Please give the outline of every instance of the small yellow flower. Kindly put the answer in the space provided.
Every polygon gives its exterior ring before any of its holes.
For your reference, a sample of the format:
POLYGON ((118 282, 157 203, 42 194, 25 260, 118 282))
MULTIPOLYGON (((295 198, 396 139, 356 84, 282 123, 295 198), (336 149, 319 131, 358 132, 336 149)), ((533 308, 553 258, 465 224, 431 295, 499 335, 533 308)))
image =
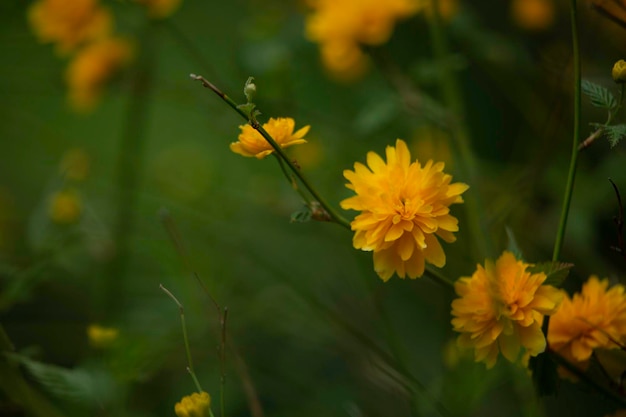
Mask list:
POLYGON ((576 294, 571 298, 564 292, 564 299, 559 311, 551 318, 548 334, 548 340, 550 347, 572 362, 586 362, 596 348, 613 349, 621 347, 616 342, 622 343, 626 342, 626 292, 624 286, 618 284, 608 289, 608 280, 599 280, 597 276, 591 276, 583 286, 581 292, 576 294))
POLYGON ((107 36, 112 28, 112 18, 109 12, 98 4, 98 0, 39 0, 31 5, 28 11, 28 19, 33 30, 42 43, 55 43, 58 53, 67 53, 72 51, 81 44, 107 36))
POLYGON ((104 327, 97 324, 90 324, 87 329, 87 333, 88 339, 91 345, 96 348, 105 348, 110 346, 116 341, 119 336, 119 330, 116 328, 108 327, 104 327))
POLYGON ((511 7, 511 13, 513 20, 520 28, 532 31, 540 31, 548 28, 554 23, 555 17, 555 6, 553 0, 513 0, 511 7))
POLYGON ((391 36, 395 21, 412 15, 424 6, 425 2, 421 0, 309 0, 308 3, 313 10, 306 18, 306 35, 308 39, 320 45, 323 63, 338 78, 349 80, 362 74, 367 64, 365 57, 360 49, 360 45, 380 45, 388 41, 391 36))
MULTIPOLYGON (((261 159, 275 151, 270 144, 263 136, 250 125, 240 125, 241 132, 238 137, 238 142, 230 143, 230 149, 234 152, 243 156, 261 159)), ((298 144, 306 143, 304 136, 308 133, 310 126, 308 125, 301 128, 294 133, 295 121, 291 118, 271 118, 268 122, 263 124, 263 128, 274 140, 279 145, 283 148, 298 144)))
POLYGON ((182 0, 134 0, 138 3, 141 4, 147 8, 148 15, 152 18, 158 19, 162 19, 168 17, 176 11, 181 4, 182 0))
POLYGON ((205 392, 194 393, 188 396, 183 397, 180 402, 175 404, 175 412, 178 417, 209 417, 210 413, 210 408, 211 398, 209 394, 205 392))
POLYGON ((83 181, 88 177, 90 166, 90 158, 87 152, 81 148, 74 148, 65 152, 62 158, 59 169, 60 169, 61 173, 66 178, 75 181, 83 181))
POLYGON ((484 268, 480 264, 472 276, 460 278, 455 285, 455 290, 459 298, 452 302, 452 323, 454 330, 462 334, 458 337, 458 345, 465 348, 475 348, 475 361, 484 361, 489 369, 495 365, 499 352, 512 363, 519 359, 522 348, 531 356, 535 356, 545 350, 546 342, 541 327, 544 315, 552 315, 557 309, 562 297, 560 290, 548 285, 542 285, 546 278, 544 273, 532 274, 526 270, 530 265, 517 259, 509 252, 504 252, 495 264, 490 260, 486 260, 484 268))
POLYGON ((64 224, 68 224, 76 222, 82 213, 82 205, 81 200, 78 194, 75 190, 68 189, 57 192, 53 194, 49 202, 49 213, 50 217, 55 223, 64 224))
POLYGON ((624 60, 618 60, 614 65, 612 71, 612 76, 615 82, 618 83, 625 83, 626 81, 626 61, 624 60))
POLYGON ((342 209, 362 211, 351 223, 351 228, 355 233, 353 240, 354 248, 373 252, 374 269, 385 282, 395 273, 401 278, 417 278, 424 274, 425 261, 442 268, 447 260, 437 237, 449 243, 457 240, 452 233, 458 231, 458 220, 450 214, 449 205, 463 202, 461 194, 469 188, 465 183, 450 183, 453 177, 443 172, 444 164, 429 161, 423 166, 417 161, 411 163, 411 155, 404 140, 397 139, 395 147, 386 147, 386 162, 377 154, 371 151, 367 155, 367 167, 360 163, 354 163, 354 170, 344 170, 344 176, 350 183, 345 185, 357 194, 340 202, 342 209))
POLYGON ((118 70, 130 62, 132 55, 132 48, 128 41, 117 38, 108 38, 91 44, 82 49, 74 58, 69 65, 66 72, 66 78, 69 88, 69 101, 73 108, 80 111, 89 111, 97 104, 105 84, 118 70))

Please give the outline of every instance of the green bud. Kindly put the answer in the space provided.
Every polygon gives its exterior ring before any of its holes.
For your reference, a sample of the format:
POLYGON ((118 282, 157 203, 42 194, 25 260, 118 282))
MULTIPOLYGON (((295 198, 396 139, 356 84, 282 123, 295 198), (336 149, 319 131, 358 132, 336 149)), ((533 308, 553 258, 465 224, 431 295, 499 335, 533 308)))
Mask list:
POLYGON ((620 60, 615 63, 613 68, 612 71, 612 76, 615 82, 618 83, 625 83, 626 81, 626 61, 624 60, 620 60))

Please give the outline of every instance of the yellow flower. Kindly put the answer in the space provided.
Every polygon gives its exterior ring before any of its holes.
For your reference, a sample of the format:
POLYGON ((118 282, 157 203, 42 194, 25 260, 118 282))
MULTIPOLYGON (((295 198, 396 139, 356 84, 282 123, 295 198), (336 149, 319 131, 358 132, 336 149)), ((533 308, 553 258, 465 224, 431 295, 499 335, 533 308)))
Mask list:
POLYGON ((82 204, 79 196, 76 191, 67 189, 60 191, 52 195, 49 204, 49 213, 50 217, 55 223, 66 224, 72 223, 78 220, 82 212, 82 204))
POLYGON ((66 72, 66 78, 69 88, 69 101, 73 108, 80 111, 89 111, 97 104, 105 83, 121 68, 130 62, 132 55, 132 48, 128 41, 118 38, 108 38, 91 44, 82 49, 74 58, 69 65, 66 72))
POLYGON ((306 19, 306 35, 309 40, 320 44, 323 62, 328 69, 340 78, 348 79, 362 74, 367 61, 360 50, 360 44, 375 46, 383 44, 390 38, 396 20, 413 15, 425 4, 423 0, 309 0, 309 4, 313 11, 306 19))
POLYGON ((148 15, 152 18, 160 19, 168 17, 176 11, 180 5, 182 0, 134 0, 138 3, 144 5, 147 9, 148 15))
POLYGON ((193 393, 192 395, 183 397, 180 402, 176 403, 175 408, 175 412, 178 417, 208 417, 210 408, 211 398, 209 394, 205 392, 193 393))
POLYGON ((108 327, 104 327, 97 324, 90 324, 87 329, 87 335, 90 343, 93 347, 100 348, 105 348, 111 346, 117 339, 119 335, 119 330, 116 328, 108 327))
POLYGON ((537 31, 546 29, 553 24, 555 17, 555 6, 553 0, 513 0, 511 7, 511 13, 513 20, 520 28, 532 31, 537 31))
POLYGON ((572 362, 586 362, 596 348, 614 349, 620 346, 614 342, 624 343, 626 339, 626 294, 624 286, 618 284, 608 289, 608 280, 599 280, 597 276, 591 276, 583 286, 581 292, 576 294, 571 298, 564 292, 564 300, 559 310, 551 319, 548 334, 548 340, 550 347, 572 362))
MULTIPOLYGON (((234 152, 243 156, 261 159, 275 151, 270 144, 263 136, 250 125, 240 125, 241 132, 238 137, 238 142, 230 143, 230 149, 234 152)), ((279 145, 283 148, 298 144, 306 143, 304 136, 308 133, 310 126, 308 125, 298 130, 294 134, 295 121, 291 118, 271 118, 263 127, 266 131, 274 140, 279 145)))
POLYGON ((452 177, 443 172, 444 164, 429 161, 423 166, 417 161, 411 163, 411 155, 404 140, 397 139, 395 147, 388 146, 386 150, 386 162, 377 154, 370 151, 367 156, 368 167, 360 163, 354 163, 354 171, 344 170, 344 176, 350 183, 345 185, 357 194, 340 202, 342 208, 362 211, 351 223, 351 228, 355 233, 353 240, 354 248, 373 252, 374 269, 385 282, 395 273, 401 278, 417 278, 423 274, 426 261, 440 268, 445 265, 446 258, 437 236, 450 243, 456 239, 452 232, 458 231, 458 220, 449 213, 449 205, 463 202, 461 194, 469 188, 465 183, 450 184, 452 177))
POLYGON ((532 274, 526 270, 530 265, 515 258, 513 254, 505 251, 495 264, 490 260, 486 260, 484 269, 480 264, 471 277, 461 277, 455 285, 455 290, 459 298, 452 302, 452 323, 454 330, 462 334, 458 337, 458 345, 465 348, 475 348, 475 361, 484 361, 489 369, 495 365, 499 352, 511 362, 517 361, 522 347, 529 356, 535 356, 545 350, 546 342, 541 327, 544 315, 553 315, 562 299, 561 291, 551 286, 542 285, 546 278, 544 273, 532 274))
POLYGON ((30 6, 28 13, 28 20, 39 40, 44 43, 55 43, 57 51, 61 53, 68 53, 81 44, 106 36, 111 31, 112 21, 110 13, 105 9, 99 6, 97 0, 40 0, 30 6))
POLYGON ((618 83, 625 83, 626 81, 626 61, 624 60, 620 60, 615 63, 613 68, 612 71, 612 76, 615 82, 618 83))

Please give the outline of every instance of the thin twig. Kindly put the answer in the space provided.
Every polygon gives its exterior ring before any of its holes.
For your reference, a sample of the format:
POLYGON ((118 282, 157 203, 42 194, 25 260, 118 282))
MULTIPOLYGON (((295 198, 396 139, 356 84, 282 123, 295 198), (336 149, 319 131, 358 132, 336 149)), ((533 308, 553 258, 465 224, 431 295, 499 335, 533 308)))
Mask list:
POLYGON ((618 247, 612 246, 610 248, 619 253, 626 259, 626 251, 624 239, 623 234, 623 227, 624 223, 623 214, 624 211, 622 201, 619 190, 615 183, 609 177, 609 181, 613 187, 618 201, 619 212, 617 216, 614 216, 613 220, 617 227, 618 241, 618 247))

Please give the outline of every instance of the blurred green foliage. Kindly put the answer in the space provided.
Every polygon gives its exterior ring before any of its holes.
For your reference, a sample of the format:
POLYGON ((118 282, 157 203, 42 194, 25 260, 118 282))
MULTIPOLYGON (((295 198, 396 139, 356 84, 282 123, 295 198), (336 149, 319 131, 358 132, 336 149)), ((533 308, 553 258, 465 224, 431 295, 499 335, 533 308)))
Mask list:
MULTIPOLYGON (((279 0, 236 0, 225 2, 185 0, 180 10, 168 20, 146 24, 135 6, 126 1, 106 1, 115 14, 119 33, 135 36, 142 49, 135 66, 110 84, 100 106, 91 114, 77 115, 66 106, 63 62, 48 45, 38 44, 24 18, 30 1, 4 0, 0 8, 0 322, 16 350, 0 357, 0 415, 135 416, 172 416, 175 402, 195 389, 188 375, 177 307, 158 288, 162 282, 184 305, 198 377, 212 396, 217 416, 220 390, 219 325, 213 304, 192 276, 194 271, 220 306, 228 306, 225 407, 227 417, 252 416, 250 398, 255 398, 266 416, 371 416, 440 415, 440 403, 453 416, 602 416, 616 408, 583 386, 563 382, 557 398, 536 399, 526 373, 503 362, 490 372, 453 348, 449 314, 452 292, 428 279, 381 281, 372 269, 371 254, 353 250, 350 233, 332 224, 288 222, 301 203, 272 160, 245 159, 229 151, 243 121, 215 95, 189 79, 189 73, 202 74, 238 102, 244 102, 243 85, 248 76, 255 76, 260 121, 279 116, 294 117, 298 126, 310 124, 309 144, 291 150, 320 191, 335 205, 350 194, 341 173, 372 150, 380 153, 398 137, 408 140, 421 161, 448 153, 447 166, 460 182, 458 166, 440 132, 442 106, 435 80, 442 64, 452 66, 461 83, 479 176, 469 192, 480 193, 487 238, 494 243, 493 258, 506 248, 508 226, 527 261, 540 262, 550 258, 558 220, 571 143, 571 59, 567 3, 556 1, 556 24, 540 32, 526 32, 511 23, 508 1, 461 1, 459 12, 446 25, 454 53, 448 62, 433 61, 426 20, 420 15, 397 25, 391 42, 373 52, 385 60, 353 85, 333 82, 321 67, 316 46, 303 38, 304 3, 279 0), (49 217, 50 198, 68 183, 58 168, 65 152, 79 147, 91 158, 88 179, 75 185, 84 211, 74 224, 54 224, 49 217), (120 328, 120 340, 107 350, 90 347, 85 329, 93 322, 120 328), (158 215, 163 207, 172 215, 184 249, 181 257, 158 215), (379 353, 395 356, 425 389, 406 381, 379 353), (420 89, 399 88, 395 69, 420 89), (138 100, 132 86, 145 75, 144 94, 138 100), (133 183, 124 183, 124 170, 132 171, 133 183), (128 216, 121 231, 118 217, 128 216), (115 246, 121 236, 126 246, 115 246)), ((609 248, 617 244, 617 202, 609 176, 626 197, 623 143, 613 148, 602 138, 581 156, 562 260, 576 264, 566 284, 574 290, 592 273, 623 281, 624 258, 609 248)), ((597 84, 613 89, 610 71, 614 61, 626 57, 625 31, 581 3, 583 75, 597 84)), ((452 279, 471 274, 477 263, 462 207, 454 207, 461 229, 457 243, 444 246, 449 261, 442 272, 452 279)), ((606 116, 585 100, 583 112, 584 137, 606 116)))

